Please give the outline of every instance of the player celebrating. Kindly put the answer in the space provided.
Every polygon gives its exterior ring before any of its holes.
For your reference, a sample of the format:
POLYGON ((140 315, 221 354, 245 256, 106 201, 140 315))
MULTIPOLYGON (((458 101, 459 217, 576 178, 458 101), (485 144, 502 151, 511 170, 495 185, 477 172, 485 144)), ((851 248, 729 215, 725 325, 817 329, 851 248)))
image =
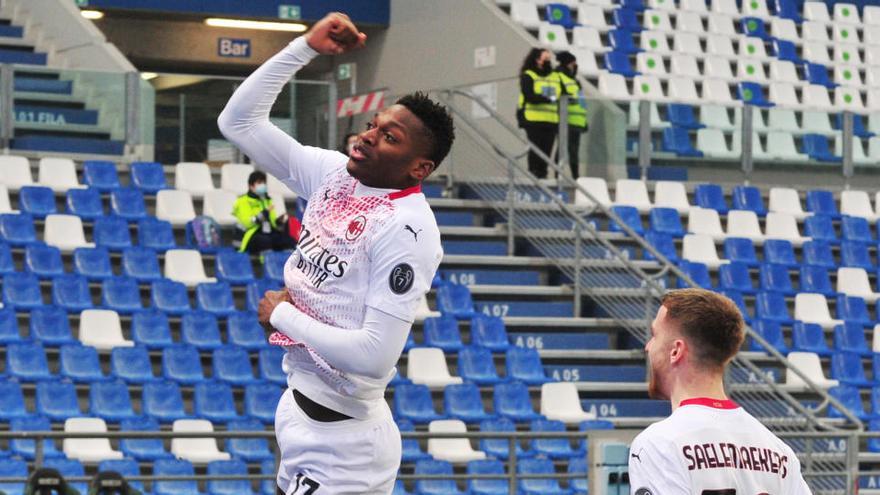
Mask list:
POLYGON ((638 495, 700 494, 705 495, 765 494, 782 495, 811 493, 801 474, 800 463, 792 449, 774 435, 756 419, 726 397, 723 386, 723 371, 744 341, 743 318, 734 302, 721 295, 701 289, 683 289, 668 292, 661 301, 661 306, 651 325, 651 337, 645 347, 650 366, 649 395, 653 398, 671 400, 673 413, 668 418, 650 426, 633 440, 629 462, 631 493, 638 495))
POLYGON ((259 306, 259 319, 274 330, 269 342, 286 348, 283 364, 291 391, 283 394, 276 413, 275 429, 282 460, 276 480, 282 494, 388 494, 392 491, 401 456, 400 436, 383 395, 409 334, 419 300, 426 294, 442 256, 439 230, 419 185, 445 159, 454 138, 452 120, 446 110, 420 93, 405 96, 370 120, 348 157, 338 152, 303 146, 269 122, 269 112, 280 90, 298 70, 319 54, 339 54, 363 45, 366 39, 344 14, 330 14, 257 69, 236 91, 217 121, 223 134, 245 152, 258 167, 270 173, 308 201, 298 247, 284 265, 285 290, 266 293, 259 306))

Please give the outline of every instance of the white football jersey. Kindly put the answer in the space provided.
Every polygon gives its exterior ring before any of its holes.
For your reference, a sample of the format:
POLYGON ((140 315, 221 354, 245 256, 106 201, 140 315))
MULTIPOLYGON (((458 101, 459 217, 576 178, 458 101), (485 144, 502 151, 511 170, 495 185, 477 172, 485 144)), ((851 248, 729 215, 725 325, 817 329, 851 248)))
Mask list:
POLYGON ((712 495, 798 495, 811 493, 801 474, 800 463, 792 449, 733 401, 699 398, 686 400, 667 418, 650 426, 635 438, 631 446, 629 462, 630 492, 636 495, 664 495, 687 494, 712 495))

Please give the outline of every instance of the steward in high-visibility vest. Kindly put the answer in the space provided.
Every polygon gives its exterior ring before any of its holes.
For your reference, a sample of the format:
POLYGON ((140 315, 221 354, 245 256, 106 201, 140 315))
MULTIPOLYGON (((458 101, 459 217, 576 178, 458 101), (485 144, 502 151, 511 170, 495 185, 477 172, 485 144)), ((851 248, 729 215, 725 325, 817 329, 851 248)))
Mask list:
POLYGON ((562 85, 557 73, 553 72, 543 75, 531 70, 526 70, 523 74, 529 78, 533 94, 546 101, 535 102, 536 98, 526 99, 526 92, 521 92, 518 104, 518 108, 522 109, 522 118, 528 123, 546 123, 559 124, 558 98, 562 91, 562 85))
POLYGON ((534 147, 549 158, 558 132, 559 117, 558 99, 562 92, 562 86, 558 75, 552 70, 551 63, 552 55, 547 49, 533 48, 524 60, 520 75, 520 93, 517 109, 517 119, 520 127, 524 129, 531 145, 528 156, 528 164, 530 172, 539 178, 546 178, 548 163, 531 147, 534 147))
POLYGON ((573 178, 577 178, 579 174, 579 148, 582 135, 587 129, 588 124, 586 102, 580 83, 577 79, 577 71, 578 67, 576 58, 570 52, 564 51, 557 54, 558 65, 555 73, 560 79, 562 87, 568 98, 567 112, 568 134, 568 147, 569 163, 573 178))
POLYGON ((286 232, 287 216, 278 217, 267 191, 267 175, 260 171, 254 171, 248 178, 248 192, 238 197, 233 205, 232 213, 236 218, 242 236, 239 251, 244 252, 258 253, 268 249, 277 250, 292 249, 295 245, 294 241, 286 232))

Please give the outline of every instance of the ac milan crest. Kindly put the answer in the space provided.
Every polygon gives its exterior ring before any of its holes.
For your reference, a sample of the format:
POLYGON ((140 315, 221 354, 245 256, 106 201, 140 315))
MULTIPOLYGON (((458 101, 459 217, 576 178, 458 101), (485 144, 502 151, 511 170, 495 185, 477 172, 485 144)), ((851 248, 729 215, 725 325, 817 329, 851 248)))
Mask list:
POLYGON ((361 216, 355 217, 349 224, 346 230, 345 236, 347 241, 354 241, 364 232, 366 224, 366 219, 362 214, 361 216))

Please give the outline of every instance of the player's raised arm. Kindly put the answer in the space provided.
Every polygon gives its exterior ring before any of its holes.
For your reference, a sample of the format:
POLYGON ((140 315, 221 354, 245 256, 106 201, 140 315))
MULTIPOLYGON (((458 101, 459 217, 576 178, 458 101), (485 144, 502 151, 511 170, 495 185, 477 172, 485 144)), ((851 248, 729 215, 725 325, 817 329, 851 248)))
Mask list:
POLYGON ((224 136, 249 156, 258 167, 275 176, 299 195, 308 196, 326 174, 347 161, 346 157, 337 152, 302 145, 269 121, 270 111, 280 92, 294 74, 319 54, 340 54, 363 46, 366 38, 344 14, 332 13, 314 25, 310 31, 292 42, 280 52, 271 58, 250 75, 235 92, 218 118, 218 126, 224 136))

